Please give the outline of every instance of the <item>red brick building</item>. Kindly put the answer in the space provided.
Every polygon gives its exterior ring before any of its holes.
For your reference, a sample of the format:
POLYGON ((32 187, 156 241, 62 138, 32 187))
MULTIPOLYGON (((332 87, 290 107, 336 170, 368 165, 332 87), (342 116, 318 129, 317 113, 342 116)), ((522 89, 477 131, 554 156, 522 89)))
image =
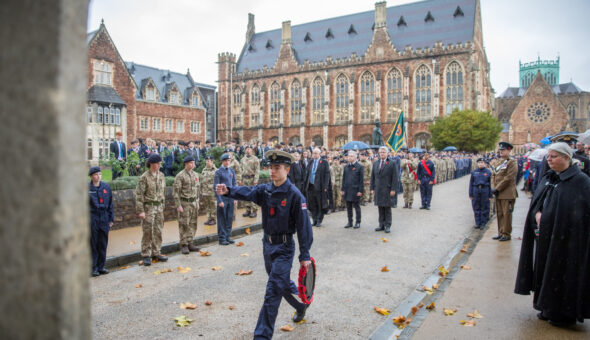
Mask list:
POLYGON ((88 100, 87 109, 88 161, 95 165, 102 157, 108 157, 110 143, 115 139, 115 132, 121 132, 128 147, 131 140, 139 138, 151 138, 159 141, 174 140, 198 140, 203 141, 214 136, 214 120, 216 109, 216 87, 195 82, 189 72, 183 74, 124 61, 102 22, 99 29, 88 34, 88 100))
POLYGON ((245 44, 238 59, 232 53, 221 53, 218 57, 219 100, 218 105, 218 138, 222 141, 232 138, 249 141, 270 140, 309 144, 312 140, 318 145, 336 147, 352 140, 370 141, 375 121, 380 120, 385 139, 390 134, 399 111, 404 111, 409 146, 425 146, 431 138, 427 128, 437 118, 458 109, 471 108, 484 111, 491 110, 492 91, 489 79, 489 66, 483 46, 479 0, 441 0, 420 2, 387 8, 385 1, 375 4, 375 10, 293 26, 286 20, 280 29, 255 34, 254 16, 250 13, 245 44))

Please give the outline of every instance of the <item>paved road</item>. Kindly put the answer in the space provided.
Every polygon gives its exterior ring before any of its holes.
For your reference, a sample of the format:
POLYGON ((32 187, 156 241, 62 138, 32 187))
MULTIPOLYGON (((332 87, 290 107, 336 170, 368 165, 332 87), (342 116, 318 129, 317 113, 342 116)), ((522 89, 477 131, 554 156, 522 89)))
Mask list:
MULTIPOLYGON (((295 326, 295 330, 287 333, 279 330, 280 326, 289 324, 294 310, 286 303, 282 302, 277 320, 274 337, 280 339, 365 339, 390 316, 381 316, 373 310, 375 305, 393 310, 428 276, 437 268, 449 252, 471 232, 473 225, 471 207, 467 194, 468 177, 435 186, 431 211, 398 208, 393 210, 394 224, 390 235, 373 231, 378 219, 376 206, 362 207, 363 221, 359 230, 345 229, 346 212, 327 215, 322 228, 314 228, 314 242, 311 253, 317 261, 318 275, 315 299, 306 316, 306 323, 295 326), (388 266, 390 272, 381 272, 382 266, 388 266), (386 237, 390 242, 382 242, 381 237, 386 237)), ((241 247, 212 245, 204 249, 212 253, 210 257, 173 255, 167 263, 160 263, 147 267, 134 266, 91 280, 93 337, 97 339, 165 339, 246 339, 251 338, 263 299, 267 276, 263 268, 261 234, 255 234, 237 239, 245 244, 241 247), (175 326, 172 317, 183 315, 196 320, 188 327, 180 328, 175 326), (181 302, 197 303, 196 310, 184 310, 179 308, 181 302), (181 274, 175 269, 179 266, 193 268, 189 273, 181 274), (250 276, 235 276, 239 270, 254 270, 250 276), (154 271, 172 267, 174 272, 155 275, 154 271), (222 270, 212 271, 212 266, 220 266, 222 270), (204 306, 207 300, 214 302, 211 306, 204 306), (135 288, 140 282, 143 287, 135 288)), ((296 278, 298 266, 294 266, 291 278, 296 278)), ((419 193, 415 192, 415 198, 419 203, 419 193)))

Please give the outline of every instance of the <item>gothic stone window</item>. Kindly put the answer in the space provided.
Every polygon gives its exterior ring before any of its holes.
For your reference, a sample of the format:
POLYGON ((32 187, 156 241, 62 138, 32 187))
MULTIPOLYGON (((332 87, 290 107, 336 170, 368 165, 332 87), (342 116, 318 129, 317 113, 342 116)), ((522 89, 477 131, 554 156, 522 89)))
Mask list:
POLYGON ((415 91, 416 104, 415 107, 415 118, 422 120, 427 120, 432 118, 431 91, 431 73, 429 69, 426 65, 421 65, 416 72, 415 91))
POLYGON ((165 122, 165 132, 173 132, 173 120, 171 119, 166 119, 165 122))
POLYGON ((201 132, 200 123, 201 122, 193 121, 192 121, 190 125, 191 133, 195 133, 193 134, 199 133, 201 132))
POLYGON ((149 85, 145 88, 145 100, 154 101, 155 99, 155 88, 149 85))
POLYGON ((402 106, 402 75, 399 70, 394 68, 388 73, 387 78, 387 112, 386 121, 394 121, 397 117, 397 110, 401 110, 402 106))
POLYGON ((375 114, 374 110, 375 104, 375 85, 374 76, 370 72, 366 71, 361 77, 360 82, 360 104, 361 122, 369 122, 373 121, 375 114))
POLYGON ((94 80, 94 84, 106 85, 111 86, 112 84, 112 63, 101 60, 93 60, 94 80))
POLYGON ((576 106, 573 104, 569 104, 567 108, 568 116, 569 119, 571 120, 575 120, 576 118, 576 106))
POLYGON ((415 143, 415 147, 420 148, 426 148, 428 143, 429 143, 430 137, 431 136, 427 133, 423 132, 416 134, 414 139, 415 143))
POLYGON ((147 131, 149 128, 149 121, 147 117, 141 117, 140 120, 140 130, 147 131))
POLYGON ((192 95, 191 101, 191 105, 194 107, 198 107, 199 105, 200 98, 199 97, 198 92, 194 91, 192 95))
POLYGON ((463 110, 463 76, 462 69, 458 62, 454 61, 447 66, 446 77, 446 113, 447 115, 456 109, 463 110))
POLYGON ((349 83, 348 78, 342 74, 337 77, 336 82, 336 112, 335 121, 341 123, 346 122, 349 117, 348 107, 349 103, 349 83))
POLYGON ((179 93, 175 90, 171 90, 169 94, 169 103, 172 104, 181 104, 181 97, 179 93))
POLYGON ((275 82, 271 85, 270 92, 270 126, 279 126, 280 110, 280 89, 279 84, 275 82))
POLYGON ((549 106, 545 103, 541 102, 536 102, 529 107, 527 111, 527 117, 531 122, 538 123, 542 123, 548 120, 550 116, 550 110, 549 106))
POLYGON ((103 108, 100 106, 98 106, 97 113, 97 123, 98 123, 102 124, 103 120, 103 108))
POLYGON ((294 80, 291 86, 291 96, 290 107, 291 125, 296 125, 300 124, 302 120, 301 117, 302 95, 301 90, 301 85, 298 80, 294 80))
POLYGON ((324 122, 324 112, 323 108, 324 104, 324 92, 325 94, 324 85, 324 81, 320 77, 316 77, 313 82, 312 87, 312 124, 316 124, 324 122))
POLYGON ((320 135, 316 135, 312 137, 312 141, 313 141, 315 146, 318 147, 324 146, 323 145, 323 137, 320 135))
POLYGON ((347 135, 340 135, 335 138, 333 147, 335 148, 339 148, 341 147, 348 142, 348 138, 347 135))
POLYGON ((161 119, 159 118, 153 118, 153 131, 160 131, 161 129, 161 119))
POLYGON ((251 98, 250 105, 250 110, 251 126, 258 126, 260 123, 260 90, 259 86, 255 84, 251 89, 251 93, 250 94, 251 98))
POLYGON ((233 127, 242 127, 242 104, 241 95, 242 91, 240 87, 236 86, 233 90, 233 106, 232 110, 233 122, 233 127))

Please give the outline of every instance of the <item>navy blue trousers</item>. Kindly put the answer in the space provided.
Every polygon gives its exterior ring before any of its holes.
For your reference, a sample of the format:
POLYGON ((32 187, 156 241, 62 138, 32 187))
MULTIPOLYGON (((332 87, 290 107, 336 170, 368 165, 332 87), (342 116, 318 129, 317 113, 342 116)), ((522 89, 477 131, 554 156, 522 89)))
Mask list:
POLYGON ((432 187, 434 186, 427 181, 421 181, 420 184, 420 191, 421 197, 422 207, 430 207, 432 195, 432 187))
POLYGON ((294 295, 297 295, 297 288, 294 282, 290 280, 290 275, 295 252, 295 244, 292 237, 285 244, 270 244, 267 239, 263 239, 263 252, 265 267, 269 277, 266 287, 264 302, 260 312, 254 333, 254 339, 271 339, 274 331, 274 327, 282 297, 293 307, 300 312, 306 305, 296 299, 294 295))
POLYGON ((220 242, 227 241, 230 239, 232 227, 234 211, 234 201, 235 200, 223 197, 221 201, 225 204, 223 208, 219 207, 219 203, 217 203, 217 218, 218 240, 220 242))
POLYGON ((489 218, 490 200, 489 202, 490 187, 485 187, 481 188, 475 187, 473 190, 473 196, 472 205, 474 213, 475 221, 476 226, 482 226, 488 223, 489 218))
POLYGON ((90 242, 91 246, 92 264, 92 272, 96 271, 103 270, 105 265, 109 229, 108 225, 105 227, 99 227, 99 222, 91 223, 91 235, 90 242))

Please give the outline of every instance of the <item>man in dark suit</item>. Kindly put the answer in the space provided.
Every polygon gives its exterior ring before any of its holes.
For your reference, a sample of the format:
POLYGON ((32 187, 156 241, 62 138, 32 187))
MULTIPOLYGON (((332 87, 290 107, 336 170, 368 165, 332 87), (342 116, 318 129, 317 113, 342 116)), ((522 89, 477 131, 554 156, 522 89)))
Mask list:
POLYGON ((352 227, 353 211, 352 213, 353 206, 356 213, 356 221, 353 228, 360 228, 361 217, 360 200, 364 192, 364 170, 362 165, 357 162, 357 155, 355 151, 348 151, 348 162, 343 171, 341 194, 346 203, 348 218, 348 224, 343 228, 348 228, 352 227))
MULTIPOLYGON (((111 157, 115 157, 119 162, 124 162, 127 158, 127 150, 124 142, 122 142, 122 132, 116 132, 116 140, 110 144, 110 149, 111 157)), ((122 173, 113 169, 112 176, 112 180, 114 180, 122 175, 122 173)))
POLYGON ((291 166, 288 175, 289 180, 299 189, 302 194, 304 192, 303 188, 304 174, 302 170, 301 166, 299 162, 300 155, 298 152, 294 152, 296 153, 293 153, 294 159, 294 161, 291 166))
POLYGON ((320 227, 325 213, 329 207, 328 202, 328 188, 330 181, 330 174, 328 162, 319 158, 321 153, 320 148, 315 148, 313 151, 313 157, 308 166, 304 188, 307 193, 308 203, 308 208, 312 214, 313 226, 320 227))
POLYGON ((385 233, 389 233, 392 222, 392 216, 391 209, 395 204, 396 190, 399 184, 399 169, 397 163, 393 160, 388 158, 388 147, 379 147, 379 159, 373 163, 370 184, 370 188, 371 192, 374 196, 374 202, 377 207, 378 205, 379 225, 374 231, 380 231, 385 230, 385 233))

